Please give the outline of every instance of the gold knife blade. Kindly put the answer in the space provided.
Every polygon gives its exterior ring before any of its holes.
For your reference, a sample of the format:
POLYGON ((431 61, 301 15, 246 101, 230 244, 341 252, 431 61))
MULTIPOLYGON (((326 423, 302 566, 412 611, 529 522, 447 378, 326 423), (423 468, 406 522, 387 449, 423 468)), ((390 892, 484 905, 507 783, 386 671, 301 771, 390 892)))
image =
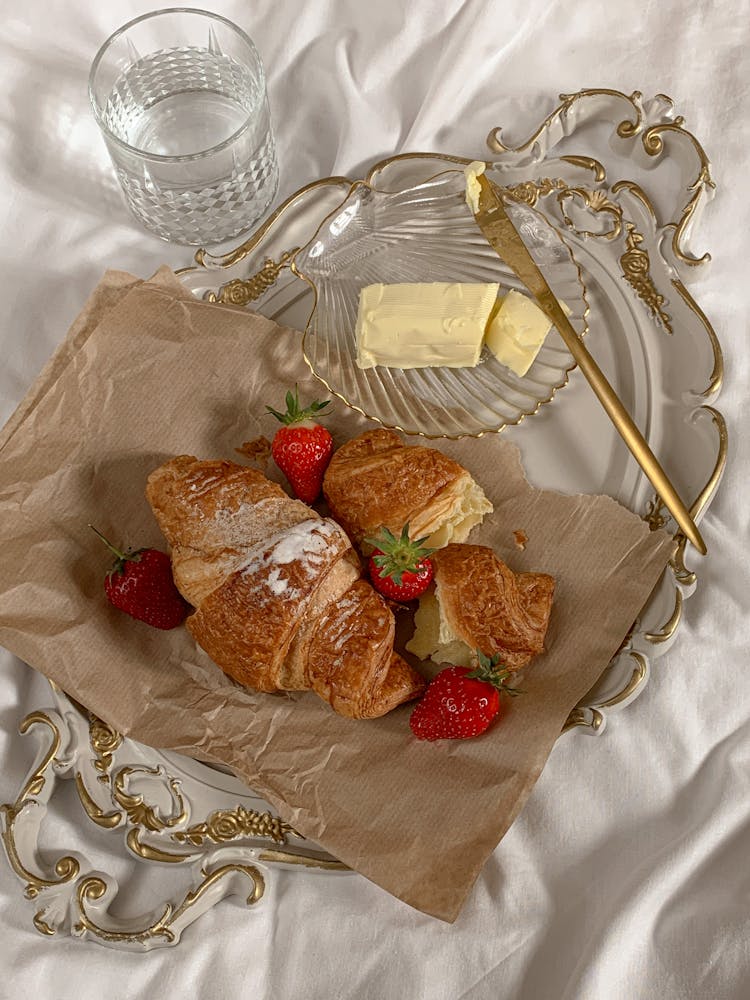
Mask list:
POLYGON ((474 216, 479 227, 492 247, 527 288, 549 320, 557 329, 571 354, 632 454, 683 532, 701 554, 706 555, 706 545, 692 517, 641 433, 596 362, 577 334, 507 213, 502 200, 488 179, 480 174, 477 179, 481 187, 478 210, 474 216))

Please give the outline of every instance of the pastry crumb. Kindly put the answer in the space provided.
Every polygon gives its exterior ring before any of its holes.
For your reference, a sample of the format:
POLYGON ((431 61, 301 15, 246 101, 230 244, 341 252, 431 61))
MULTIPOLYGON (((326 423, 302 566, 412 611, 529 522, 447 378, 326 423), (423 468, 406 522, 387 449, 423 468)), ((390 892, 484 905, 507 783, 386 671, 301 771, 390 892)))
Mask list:
POLYGON ((514 538, 517 548, 524 550, 528 541, 528 537, 523 530, 515 530, 513 533, 514 538))
POLYGON ((271 443, 265 436, 261 436, 250 441, 243 443, 241 447, 235 449, 236 452, 253 462, 265 467, 267 464, 271 454, 271 443))

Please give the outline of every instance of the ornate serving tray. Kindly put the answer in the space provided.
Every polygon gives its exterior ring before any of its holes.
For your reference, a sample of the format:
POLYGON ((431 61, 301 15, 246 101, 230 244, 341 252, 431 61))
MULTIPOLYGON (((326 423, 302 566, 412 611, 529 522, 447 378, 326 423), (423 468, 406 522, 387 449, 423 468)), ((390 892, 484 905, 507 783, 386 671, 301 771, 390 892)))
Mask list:
MULTIPOLYGON (((716 334, 685 284, 711 258, 692 249, 691 234, 714 188, 707 156, 664 94, 649 100, 612 90, 587 90, 567 96, 520 146, 506 146, 498 128, 489 135, 488 174, 560 233, 574 253, 589 304, 587 343, 699 523, 718 487, 728 452, 725 422, 713 404, 721 388, 724 364, 716 334)), ((8 859, 33 905, 33 926, 47 936, 63 931, 113 947, 140 950, 177 943, 183 929, 221 898, 237 893, 251 906, 262 898, 272 869, 338 871, 344 867, 282 822, 269 806, 233 777, 175 754, 159 752, 124 739, 53 687, 50 706, 30 714, 20 732, 39 731, 44 747, 15 802, 2 806, 2 837, 8 859), (71 778, 81 804, 80 851, 69 851, 52 862, 39 852, 39 831, 59 778, 71 778), (124 852, 141 873, 165 870, 163 901, 127 921, 109 912, 119 889, 111 869, 124 852), (107 831, 107 865, 94 865, 88 845, 96 831, 107 831), (187 890, 175 889, 177 871, 187 873, 187 890)), ((335 225, 354 189, 392 192, 422 184, 443 171, 460 169, 471 158, 411 152, 379 162, 360 181, 335 176, 308 184, 281 205, 239 248, 218 257, 200 249, 195 264, 179 274, 198 297, 251 306, 282 324, 306 330, 305 356, 316 372, 308 324, 314 312, 314 288, 294 273, 320 227, 335 225)), ((519 443, 528 477, 537 486, 571 492, 607 493, 641 515, 654 528, 675 526, 610 424, 578 371, 572 370, 549 405, 533 407, 533 419, 506 420, 503 432, 519 443)), ((676 555, 599 682, 572 712, 565 728, 600 734, 610 714, 626 706, 645 688, 652 664, 675 641, 686 600, 698 585, 697 556, 678 532, 676 555)))

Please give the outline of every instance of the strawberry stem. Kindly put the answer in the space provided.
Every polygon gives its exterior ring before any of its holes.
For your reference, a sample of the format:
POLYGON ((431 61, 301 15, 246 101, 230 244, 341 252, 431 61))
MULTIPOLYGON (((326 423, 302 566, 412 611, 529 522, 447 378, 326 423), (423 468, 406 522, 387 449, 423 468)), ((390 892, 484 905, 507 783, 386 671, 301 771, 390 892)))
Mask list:
POLYGON ((315 400, 306 408, 300 408, 298 392, 298 387, 295 383, 294 395, 288 390, 285 399, 287 409, 286 413, 282 413, 266 405, 267 411, 274 415, 281 423, 288 425, 316 417, 325 408, 330 404, 330 400, 320 401, 315 400))
POLYGON ((423 546, 428 536, 413 540, 409 538, 409 523, 402 528, 400 537, 396 537, 387 527, 383 526, 377 535, 365 538, 364 541, 376 551, 372 558, 381 578, 389 577, 400 587, 404 572, 418 572, 421 563, 436 550, 423 546))
POLYGON ((480 680, 491 685, 501 692, 514 696, 523 693, 518 689, 509 687, 506 682, 514 672, 499 663, 499 656, 495 654, 488 658, 480 649, 475 651, 479 665, 466 676, 472 679, 480 680))
POLYGON ((126 552, 122 552, 111 543, 96 527, 89 523, 88 525, 117 558, 110 573, 117 572, 122 572, 124 565, 127 561, 140 561, 140 550, 134 552, 130 550, 126 552))
POLYGON ((116 548, 96 527, 89 523, 88 525, 110 550, 115 555, 119 561, 125 561, 127 558, 126 554, 116 548))

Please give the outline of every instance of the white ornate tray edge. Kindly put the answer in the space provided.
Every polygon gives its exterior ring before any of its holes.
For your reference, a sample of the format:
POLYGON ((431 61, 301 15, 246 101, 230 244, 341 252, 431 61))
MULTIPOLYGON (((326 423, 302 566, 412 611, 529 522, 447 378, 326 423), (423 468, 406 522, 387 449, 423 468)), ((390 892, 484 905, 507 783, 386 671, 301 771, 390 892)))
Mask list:
MULTIPOLYGON (((315 845, 308 844, 236 779, 216 773, 216 781, 206 782, 207 769, 177 756, 143 748, 109 728, 53 687, 53 707, 32 712, 21 724, 21 732, 40 731, 47 738, 15 801, 1 807, 3 844, 11 866, 34 905, 33 925, 44 936, 61 931, 111 947, 140 951, 178 943, 183 930, 220 899, 239 893, 252 906, 263 896, 270 866, 347 870, 315 845), (72 778, 85 813, 99 828, 124 833, 127 852, 141 861, 189 868, 192 887, 178 900, 164 903, 140 917, 122 921, 109 911, 119 889, 116 878, 94 868, 82 853, 71 851, 51 864, 39 851, 40 830, 58 778, 72 778)), ((620 139, 638 140, 646 158, 660 159, 666 150, 665 138, 677 140, 676 151, 684 166, 696 161, 686 198, 667 222, 660 224, 648 194, 635 182, 619 181, 615 193, 640 203, 653 228, 648 247, 664 266, 672 287, 705 330, 714 364, 706 388, 695 393, 698 408, 710 417, 716 429, 715 463, 689 509, 699 522, 717 490, 726 460, 727 430, 720 412, 710 405, 720 391, 723 374, 722 352, 712 327, 682 282, 679 269, 706 263, 709 256, 695 257, 688 246, 697 217, 714 188, 706 155, 663 94, 645 103, 638 92, 629 96, 614 90, 587 90, 561 97, 561 103, 520 147, 503 146, 500 130, 493 130, 487 142, 503 162, 528 170, 543 163, 552 149, 586 123, 595 119, 613 124, 620 139)), ((635 624, 616 657, 621 667, 616 691, 588 695, 570 715, 564 730, 580 727, 591 733, 602 733, 609 713, 630 703, 645 688, 652 660, 672 645, 681 619, 684 600, 694 592, 698 575, 686 566, 687 540, 677 533, 677 550, 668 570, 672 600, 667 618, 635 624)), ((288 248, 257 265, 290 213, 311 192, 326 188, 340 202, 354 183, 346 178, 327 178, 304 187, 284 203, 242 246, 220 258, 198 250, 197 266, 180 272, 188 279, 256 264, 255 273, 226 282, 208 298, 240 304, 256 301, 273 286, 294 255, 288 248)), ((623 220, 621 204, 583 185, 564 182, 556 188, 537 181, 519 188, 517 196, 532 203, 551 195, 557 199, 561 225, 576 227, 566 208, 577 201, 595 215, 623 220)), ((620 260, 625 280, 661 322, 664 300, 653 280, 643 234, 634 231, 620 260)), ((425 157, 459 164, 469 160, 437 154, 403 154, 373 166, 365 181, 370 184, 389 165, 425 157)), ((602 163, 591 156, 567 156, 559 159, 603 182, 607 173, 602 163)), ((653 528, 668 524, 657 496, 642 514, 653 528)))

